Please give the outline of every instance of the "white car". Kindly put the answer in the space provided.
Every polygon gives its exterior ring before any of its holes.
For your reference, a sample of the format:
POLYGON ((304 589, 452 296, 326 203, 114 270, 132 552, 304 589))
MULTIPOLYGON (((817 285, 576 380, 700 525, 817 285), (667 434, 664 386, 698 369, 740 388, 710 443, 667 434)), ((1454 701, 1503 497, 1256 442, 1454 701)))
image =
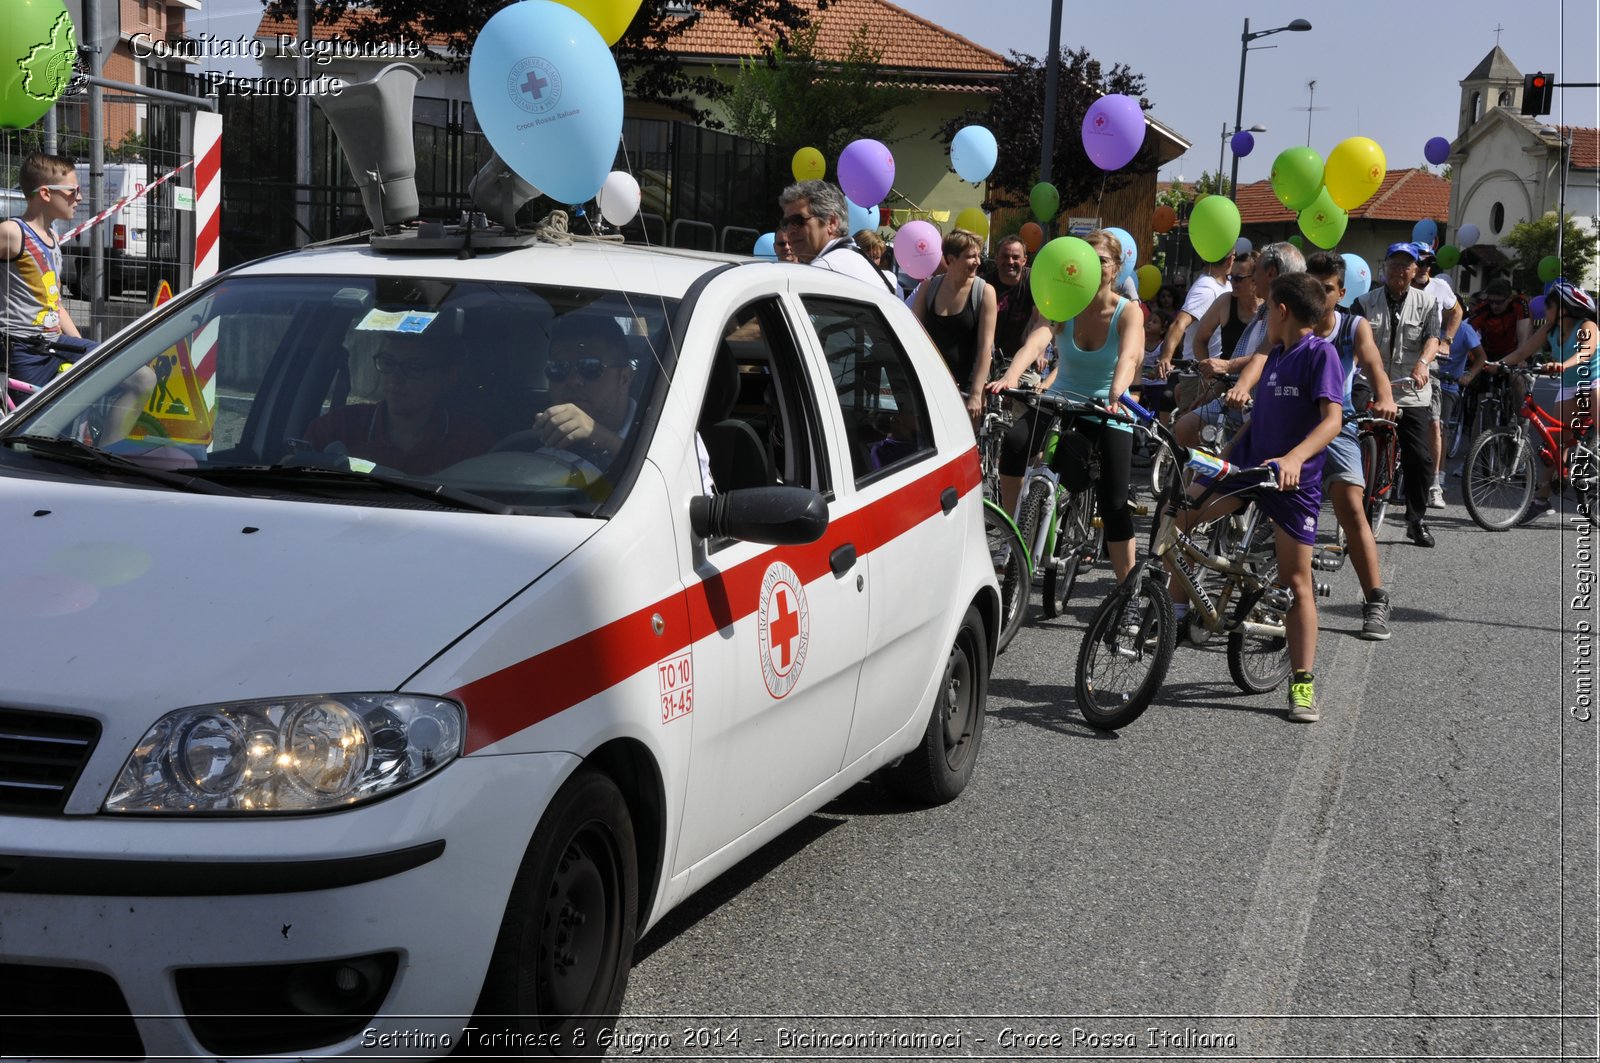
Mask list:
POLYGON ((951 800, 968 782, 979 750, 999 598, 984 533, 974 435, 947 370, 907 309, 878 288, 821 269, 606 244, 538 245, 475 256, 334 247, 270 259, 224 274, 146 317, 64 375, 0 433, 5 698, 0 711, 0 994, 6 1056, 208 1057, 442 1055, 454 1048, 580 1052, 608 1034, 621 1002, 635 939, 687 896, 852 785, 877 771, 926 801, 951 800))

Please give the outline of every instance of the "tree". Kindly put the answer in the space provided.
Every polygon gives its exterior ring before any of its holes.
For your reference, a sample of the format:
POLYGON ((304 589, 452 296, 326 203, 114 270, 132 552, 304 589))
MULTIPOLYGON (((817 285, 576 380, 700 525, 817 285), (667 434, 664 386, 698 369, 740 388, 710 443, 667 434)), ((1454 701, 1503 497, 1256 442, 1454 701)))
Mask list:
POLYGON ((1202 171, 1201 175, 1193 185, 1193 198, 1197 199, 1204 194, 1217 194, 1225 196, 1229 194, 1230 183, 1227 177, 1218 172, 1202 171))
MULTIPOLYGON (((1107 70, 1084 49, 1061 51, 1052 160, 1052 181, 1064 206, 1097 199, 1128 184, 1136 173, 1154 172, 1160 166, 1156 149, 1149 137, 1134 160, 1114 174, 1096 168, 1081 146, 1081 126, 1088 107, 1104 94, 1124 94, 1139 100, 1141 108, 1148 110, 1151 104, 1143 96, 1145 79, 1122 63, 1107 70)), ((986 114, 973 109, 943 125, 937 134, 947 145, 962 126, 975 123, 987 126, 1001 144, 998 163, 989 178, 991 204, 1023 205, 1039 176, 1046 65, 1043 60, 1012 51, 1008 60, 1009 74, 986 114)))
MULTIPOLYGON (((1513 276, 1514 285, 1520 291, 1537 292, 1544 288, 1536 272, 1540 259, 1557 254, 1557 214, 1550 212, 1535 220, 1518 223, 1499 242, 1514 252, 1516 263, 1513 276)), ((1565 215, 1562 227, 1562 276, 1581 286, 1595 257, 1593 237, 1573 224, 1570 215, 1565 215)))
MULTIPOLYGON (((687 16, 672 10, 671 0, 644 0, 630 26, 613 49, 625 86, 635 99, 665 103, 678 107, 698 123, 706 114, 689 98, 693 95, 714 100, 727 91, 724 81, 712 76, 690 76, 668 47, 673 38, 687 30, 706 11, 721 11, 741 26, 771 25, 780 43, 807 24, 810 11, 798 0, 696 0, 695 11, 687 16)), ((315 17, 319 23, 333 23, 349 14, 355 21, 348 33, 355 41, 377 43, 416 38, 419 33, 442 37, 450 69, 464 69, 479 31, 493 14, 516 0, 317 0, 315 17)), ((269 15, 294 21, 297 0, 261 0, 269 15)), ((815 0, 818 11, 825 9, 832 0, 815 0)))

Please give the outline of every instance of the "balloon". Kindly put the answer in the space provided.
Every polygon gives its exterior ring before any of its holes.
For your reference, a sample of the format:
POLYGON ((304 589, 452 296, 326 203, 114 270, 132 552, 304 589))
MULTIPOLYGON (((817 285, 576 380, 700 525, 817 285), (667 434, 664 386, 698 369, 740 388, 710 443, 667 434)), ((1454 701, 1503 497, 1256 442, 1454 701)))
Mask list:
POLYGON ((1440 136, 1436 136, 1429 139, 1424 146, 1424 156, 1427 162, 1434 165, 1442 165, 1447 161, 1450 153, 1450 140, 1440 136))
POLYGON ((990 220, 979 207, 969 207, 962 210, 955 219, 955 227, 975 233, 982 239, 987 239, 990 229, 990 220))
POLYGON ((1438 249, 1436 255, 1436 264, 1439 269, 1446 270, 1454 268, 1461 261, 1461 252, 1459 248, 1453 245, 1446 244, 1438 249))
POLYGON ((1208 196, 1196 204, 1189 220, 1190 241, 1200 258, 1209 263, 1221 261, 1232 251, 1240 234, 1241 222, 1239 211, 1232 201, 1220 195, 1208 196))
POLYGON ((985 127, 973 125, 965 127, 956 134, 951 143, 951 157, 953 170, 964 180, 973 183, 981 182, 991 173, 997 161, 998 145, 992 132, 985 127))
POLYGON ((1253 135, 1249 131, 1241 130, 1233 135, 1230 141, 1230 145, 1235 155, 1240 158, 1247 156, 1253 151, 1255 144, 1253 135))
POLYGON ((1236 256, 1248 255, 1253 249, 1253 245, 1249 239, 1241 236, 1236 242, 1234 250, 1236 256))
POLYGON ((622 124, 622 88, 617 66, 602 37, 581 14, 552 0, 524 0, 501 9, 490 18, 474 43, 468 67, 470 94, 478 122, 493 148, 516 173, 558 202, 580 205, 597 194, 616 157, 622 124))
POLYGON ((1346 264, 1344 282, 1345 294, 1338 304, 1347 308, 1356 299, 1370 291, 1372 278, 1370 267, 1363 258, 1352 253, 1344 253, 1342 256, 1346 264))
POLYGON ((1300 211, 1298 216, 1299 228, 1308 241, 1323 249, 1333 249, 1345 233, 1348 223, 1348 213, 1334 203, 1329 191, 1325 188, 1311 205, 1300 211))
POLYGON ((1147 264, 1139 267, 1136 273, 1138 280, 1138 291, 1141 299, 1149 300, 1155 296, 1161 285, 1162 275, 1159 269, 1152 264, 1147 264))
POLYGON ((1095 248, 1081 239, 1069 236, 1056 238, 1045 245, 1036 258, 1030 273, 1030 285, 1037 309, 1049 321, 1066 321, 1081 313, 1090 303, 1100 287, 1101 277, 1100 261, 1095 248))
POLYGON ((1167 233, 1176 225, 1177 219, 1176 211, 1171 207, 1164 204, 1156 207, 1152 217, 1152 229, 1159 234, 1167 233))
POLYGON ((1530 317, 1534 320, 1540 320, 1544 317, 1546 306, 1546 298, 1543 294, 1535 297, 1530 301, 1529 306, 1530 317))
POLYGON ((0 33, 0 128, 25 129, 44 116, 69 84, 77 54, 77 44, 74 24, 61 0, 11 0, 0 33))
POLYGON ((1083 146, 1091 161, 1101 170, 1114 171, 1127 165, 1137 154, 1143 144, 1146 128, 1143 112, 1137 100, 1122 94, 1110 94, 1100 98, 1087 108, 1082 125, 1083 146))
POLYGON ((879 213, 876 207, 867 208, 858 206, 846 196, 848 233, 852 234, 867 229, 875 231, 879 228, 879 213))
POLYGON ((1018 235, 1022 239, 1025 248, 1030 254, 1038 251, 1044 242, 1044 233, 1042 227, 1036 222, 1030 221, 1022 224, 1018 235))
POLYGON ((899 228, 894 241, 895 259, 901 270, 917 280, 923 280, 932 275, 941 261, 943 237, 938 229, 928 221, 914 220, 899 228))
POLYGON ((1412 242, 1425 245, 1431 249, 1438 234, 1438 225, 1433 219, 1421 219, 1414 225, 1411 236, 1412 242))
POLYGON ((1309 147, 1294 147, 1281 152, 1274 161, 1270 176, 1271 187, 1282 205, 1292 211, 1299 211, 1314 202, 1322 187, 1324 175, 1324 166, 1320 155, 1309 147))
POLYGON ((800 149, 793 155, 791 168, 796 181, 820 180, 824 177, 826 170, 825 158, 817 148, 807 146, 800 149))
POLYGON ((1471 248, 1479 242, 1480 234, 1479 227, 1471 222, 1459 227, 1458 234, 1458 246, 1465 248, 1471 248))
POLYGON ((876 140, 858 139, 846 146, 841 153, 837 166, 839 183, 847 198, 859 203, 880 203, 891 190, 895 175, 895 162, 892 154, 886 146, 876 140))
POLYGON ((1131 234, 1119 227, 1107 227, 1106 231, 1116 237, 1121 247, 1122 254, 1120 268, 1114 283, 1120 288, 1127 279, 1132 276, 1138 255, 1138 246, 1131 234))
POLYGON ((1537 275, 1542 282, 1549 283, 1562 275, 1562 261, 1558 256, 1550 255, 1541 259, 1537 266, 1537 275))
POLYGON ((1346 211, 1354 209, 1369 199, 1382 184, 1386 171, 1386 158, 1380 146, 1368 137, 1350 137, 1339 143, 1329 154, 1325 170, 1325 181, 1333 203, 1346 211))
POLYGON ((597 197, 597 204, 604 219, 614 225, 620 227, 633 220, 640 208, 641 202, 640 186, 630 174, 622 171, 613 171, 606 178, 597 197))
POLYGON ((759 236, 752 251, 754 257, 776 261, 777 257, 775 249, 775 233, 769 232, 759 236))
POLYGON ((1300 249, 1304 249, 1304 239, 1299 233, 1288 236, 1288 242, 1293 246, 1300 249))
POLYGON ((1030 205, 1035 219, 1042 223, 1047 223, 1054 219, 1060 208, 1059 192, 1053 184, 1046 182, 1039 182, 1030 190, 1030 205))
POLYGON ((564 5, 580 13, 589 22, 605 41, 608 46, 615 45, 624 33, 635 16, 640 5, 640 0, 556 0, 564 5))

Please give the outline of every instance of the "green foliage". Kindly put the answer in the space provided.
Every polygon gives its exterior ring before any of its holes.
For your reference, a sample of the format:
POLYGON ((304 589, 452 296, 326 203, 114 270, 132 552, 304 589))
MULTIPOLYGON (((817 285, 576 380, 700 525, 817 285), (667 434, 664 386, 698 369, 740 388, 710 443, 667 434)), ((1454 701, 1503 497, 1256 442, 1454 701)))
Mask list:
MULTIPOLYGON (((1550 212, 1537 219, 1516 225, 1500 239, 1500 243, 1512 252, 1516 262, 1513 273, 1513 283, 1519 291, 1540 292, 1544 286, 1537 276, 1537 265, 1542 258, 1557 254, 1557 214, 1550 212)), ((1573 224, 1570 213, 1563 218, 1561 243, 1562 275, 1577 284, 1581 284, 1595 258, 1594 238, 1573 224)))
POLYGON ((131 162, 144 160, 147 147, 147 139, 144 134, 129 130, 118 144, 108 149, 105 154, 106 162, 131 162))
POLYGON ((1192 186, 1193 197, 1197 198, 1204 194, 1211 194, 1228 195, 1230 187, 1229 179, 1220 173, 1212 173, 1204 170, 1201 175, 1192 186))

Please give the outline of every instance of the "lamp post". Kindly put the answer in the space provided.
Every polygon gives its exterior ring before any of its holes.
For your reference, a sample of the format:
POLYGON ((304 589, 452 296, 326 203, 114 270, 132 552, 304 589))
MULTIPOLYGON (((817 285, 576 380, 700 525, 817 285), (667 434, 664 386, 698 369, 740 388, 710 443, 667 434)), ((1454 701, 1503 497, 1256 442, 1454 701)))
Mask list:
MULTIPOLYGON (((1241 38, 1241 60, 1234 132, 1241 131, 1244 87, 1247 57, 1251 42, 1259 38, 1286 31, 1302 32, 1312 30, 1312 24, 1304 19, 1296 19, 1287 25, 1267 30, 1250 32, 1250 20, 1246 17, 1241 38)), ((1230 177, 1230 198, 1237 200, 1237 187, 1238 157, 1234 156, 1230 177)))
MULTIPOLYGON (((1216 174, 1217 180, 1220 185, 1225 148, 1231 135, 1226 122, 1224 122, 1221 133, 1222 145, 1219 145, 1219 164, 1216 174)), ((1267 128, 1258 123, 1251 126, 1247 131, 1253 134, 1266 132, 1267 128)), ((1232 195, 1232 187, 1230 183, 1230 198, 1236 199, 1236 195, 1232 195)))

